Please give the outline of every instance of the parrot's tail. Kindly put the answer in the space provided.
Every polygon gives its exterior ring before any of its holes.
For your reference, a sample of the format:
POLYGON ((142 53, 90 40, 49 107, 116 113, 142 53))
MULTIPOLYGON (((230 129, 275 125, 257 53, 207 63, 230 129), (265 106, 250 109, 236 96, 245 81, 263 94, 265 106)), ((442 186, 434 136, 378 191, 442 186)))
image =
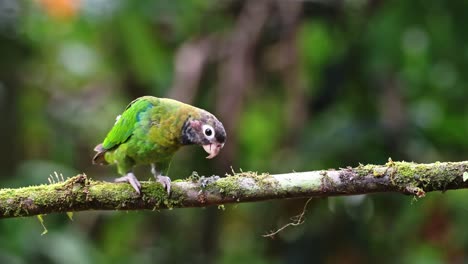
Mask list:
POLYGON ((109 163, 105 160, 105 153, 108 151, 102 147, 102 144, 98 144, 94 149, 94 151, 98 152, 95 155, 92 160, 93 164, 106 165, 109 163))

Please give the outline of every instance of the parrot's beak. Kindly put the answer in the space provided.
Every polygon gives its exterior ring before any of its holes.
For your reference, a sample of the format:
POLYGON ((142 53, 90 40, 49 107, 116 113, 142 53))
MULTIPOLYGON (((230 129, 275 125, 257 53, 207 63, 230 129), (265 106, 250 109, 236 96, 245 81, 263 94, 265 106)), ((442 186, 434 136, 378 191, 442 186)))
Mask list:
POLYGON ((205 158, 210 159, 211 159, 217 156, 220 150, 223 148, 224 144, 217 144, 213 143, 211 144, 203 145, 204 150, 210 155, 205 158))

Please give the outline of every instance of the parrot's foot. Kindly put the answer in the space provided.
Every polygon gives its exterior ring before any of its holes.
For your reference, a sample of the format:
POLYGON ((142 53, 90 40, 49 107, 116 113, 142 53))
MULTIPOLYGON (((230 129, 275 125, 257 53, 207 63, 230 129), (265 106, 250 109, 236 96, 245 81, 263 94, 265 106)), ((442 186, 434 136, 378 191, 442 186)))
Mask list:
POLYGON ((200 176, 199 182, 201 186, 203 189, 206 188, 207 185, 212 183, 215 182, 221 178, 218 176, 214 176, 208 177, 202 176, 201 178, 200 176))
POLYGON ((171 186, 171 179, 169 177, 160 175, 157 175, 156 178, 156 180, 162 184, 165 190, 166 188, 167 190, 168 195, 170 194, 171 186))
POLYGON ((131 184, 131 185, 136 191, 140 196, 141 192, 141 185, 140 183, 134 174, 130 172, 131 173, 127 173, 125 176, 118 178, 117 178, 113 181, 118 182, 127 182, 131 184))

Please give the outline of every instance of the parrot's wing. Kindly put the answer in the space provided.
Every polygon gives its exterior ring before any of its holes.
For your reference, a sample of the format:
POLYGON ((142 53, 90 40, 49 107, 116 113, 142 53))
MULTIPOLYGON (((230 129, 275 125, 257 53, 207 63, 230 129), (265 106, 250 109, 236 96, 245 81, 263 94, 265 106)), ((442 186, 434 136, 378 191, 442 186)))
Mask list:
POLYGON ((152 103, 144 97, 140 97, 131 102, 127 107, 123 114, 117 117, 114 125, 104 140, 102 144, 102 149, 108 150, 113 148, 127 141, 133 133, 136 125, 139 120, 139 113, 143 112, 152 106, 152 103))

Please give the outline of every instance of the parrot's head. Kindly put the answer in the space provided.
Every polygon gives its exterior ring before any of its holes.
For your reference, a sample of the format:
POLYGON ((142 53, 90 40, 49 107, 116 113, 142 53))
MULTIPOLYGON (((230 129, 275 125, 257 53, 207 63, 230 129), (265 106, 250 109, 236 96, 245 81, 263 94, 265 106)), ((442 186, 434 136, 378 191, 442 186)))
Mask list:
POLYGON ((211 159, 218 155, 219 151, 223 148, 226 140, 226 133, 223 125, 215 116, 210 113, 203 110, 199 118, 195 118, 191 115, 185 122, 182 131, 182 144, 187 145, 195 144, 203 146, 204 150, 209 154, 206 158, 211 159))

